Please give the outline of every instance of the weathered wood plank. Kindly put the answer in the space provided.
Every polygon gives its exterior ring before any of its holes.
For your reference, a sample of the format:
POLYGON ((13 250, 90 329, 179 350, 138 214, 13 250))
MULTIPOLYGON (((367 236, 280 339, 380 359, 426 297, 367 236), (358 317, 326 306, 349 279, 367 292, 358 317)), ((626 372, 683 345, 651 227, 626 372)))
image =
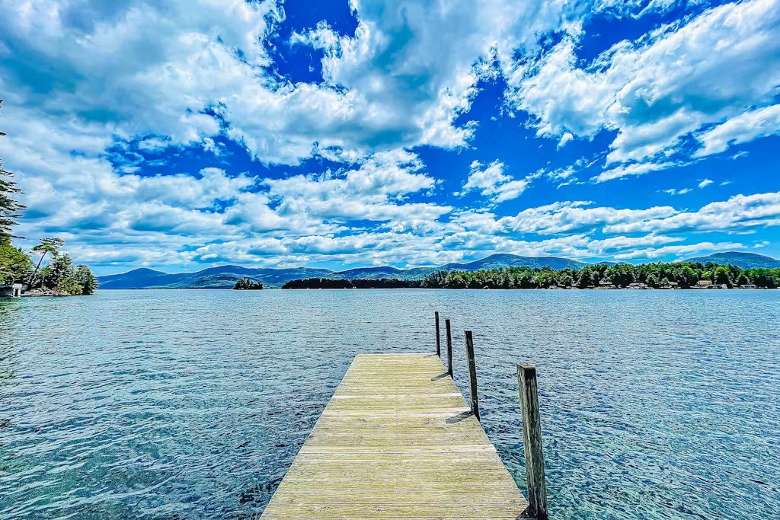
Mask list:
POLYGON ((402 519, 516 519, 528 505, 481 427, 450 378, 443 375, 444 368, 439 357, 433 354, 363 354, 356 357, 263 514, 262 519, 402 519))
POLYGON ((546 489, 541 431, 541 426, 539 416, 537 379, 535 367, 530 365, 518 365, 517 369, 524 428, 524 451, 526 463, 529 505, 526 516, 541 520, 546 520, 548 517, 546 499, 546 489))

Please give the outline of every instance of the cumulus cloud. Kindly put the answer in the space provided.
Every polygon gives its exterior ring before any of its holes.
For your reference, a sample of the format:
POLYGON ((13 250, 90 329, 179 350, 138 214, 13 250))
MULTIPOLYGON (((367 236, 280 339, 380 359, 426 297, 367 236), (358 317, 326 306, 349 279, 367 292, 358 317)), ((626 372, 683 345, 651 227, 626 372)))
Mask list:
MULTIPOLYGON (((780 26, 780 10, 776 0, 756 0, 714 7, 691 20, 662 27, 636 42, 621 41, 598 57, 591 65, 583 67, 575 54, 578 32, 565 37, 530 73, 514 78, 509 102, 533 115, 538 134, 545 136, 563 136, 567 132, 583 137, 592 137, 602 129, 615 130, 617 134, 610 146, 606 164, 643 161, 677 151, 683 137, 708 124, 728 121, 698 137, 704 145, 697 155, 701 156, 721 150, 738 132, 745 140, 775 132, 775 109, 761 106, 774 101, 780 81, 780 42, 776 36, 780 26), (762 125, 742 134, 740 129, 762 120, 762 125), (761 107, 744 115, 745 107, 757 106, 761 107)), ((620 177, 626 169, 609 170, 602 180, 620 177)))
POLYGON ((498 203, 516 198, 521 195, 528 185, 528 180, 516 180, 512 177, 504 173, 505 166, 500 160, 496 160, 484 167, 479 161, 473 161, 470 166, 470 173, 459 195, 464 195, 471 191, 479 191, 484 197, 491 197, 492 202, 498 203))
POLYGON ((248 2, 244 0, 150 3, 23 0, 0 0, 0 8, 6 14, 2 40, 15 50, 0 66, 0 88, 18 93, 15 101, 70 120, 106 122, 107 136, 133 137, 154 134, 166 139, 146 142, 149 147, 203 142, 221 132, 247 147, 261 162, 295 164, 318 148, 365 156, 378 151, 423 144, 445 147, 463 146, 473 133, 474 124, 456 124, 456 118, 469 107, 479 75, 479 63, 496 57, 510 66, 515 49, 535 46, 539 35, 556 29, 566 16, 577 11, 576 2, 472 2, 464 0, 434 7, 423 1, 353 3, 358 26, 354 37, 336 33, 326 24, 294 35, 290 44, 323 48, 323 84, 285 82, 265 72, 271 60, 263 44, 285 16, 274 1, 248 2), (447 27, 448 38, 440 38, 440 27, 447 27))
POLYGON ((5 22, 0 40, 0 87, 6 99, 0 155, 18 176, 29 209, 18 232, 29 237, 55 233, 67 239, 74 255, 102 266, 242 262, 264 265, 285 265, 329 261, 431 265, 496 252, 566 255, 579 258, 644 251, 646 257, 720 245, 715 239, 688 245, 683 231, 745 230, 778 224, 776 193, 741 195, 694 210, 670 207, 619 208, 582 200, 562 201, 526 208, 515 214, 497 214, 496 203, 517 199, 532 182, 544 178, 560 186, 578 182, 577 174, 606 157, 606 164, 593 182, 644 175, 683 164, 682 143, 695 145, 694 158, 705 158, 752 139, 777 134, 778 2, 762 0, 724 5, 658 29, 633 42, 621 41, 588 64, 578 56, 585 18, 595 11, 635 17, 671 8, 669 0, 618 2, 461 0, 434 4, 422 0, 350 2, 358 27, 353 35, 340 34, 325 22, 298 30, 286 44, 322 50, 322 81, 296 84, 268 71, 273 65, 269 42, 285 15, 274 1, 129 2, 0 0, 5 22), (510 86, 506 99, 511 108, 527 111, 539 136, 554 138, 562 155, 607 129, 615 134, 609 149, 566 167, 551 163, 520 179, 501 161, 472 163, 461 193, 476 192, 491 200, 487 207, 455 208, 441 201, 442 183, 414 151, 422 144, 467 153, 479 126, 467 120, 479 81, 497 77, 499 70, 510 86), (208 151, 206 163, 169 175, 152 175, 144 158, 114 168, 109 161, 114 149, 123 147, 162 157, 189 150, 208 151), (326 171, 256 173, 257 164, 298 165, 315 154, 326 160, 326 171), (223 143, 229 140, 246 148, 257 162, 236 170, 223 143))
POLYGON ((646 209, 621 209, 610 207, 592 207, 593 203, 589 201, 563 201, 523 210, 513 217, 505 217, 499 220, 504 227, 516 232, 543 234, 557 234, 599 225, 613 225, 659 218, 670 216, 676 213, 675 208, 668 206, 659 206, 646 209))
POLYGON ((703 157, 725 151, 732 146, 751 141, 757 138, 780 134, 780 103, 743 113, 733 117, 696 137, 703 146, 694 153, 694 157, 703 157))
POLYGON ((436 181, 422 170, 422 164, 415 154, 397 150, 392 152, 383 152, 373 155, 358 167, 341 174, 300 175, 279 179, 267 179, 262 183, 267 186, 269 196, 278 202, 277 212, 282 215, 304 214, 323 219, 336 221, 353 220, 391 221, 401 224, 413 224, 434 220, 451 211, 451 207, 425 202, 403 202, 408 195, 433 189, 436 181))
POLYGON ((675 163, 669 162, 661 163, 635 163, 616 167, 602 172, 594 177, 594 181, 599 183, 624 177, 644 175, 651 172, 663 170, 675 166, 675 163))
POLYGON ((750 228, 780 224, 780 192, 771 192, 749 195, 735 195, 727 200, 709 203, 697 211, 682 211, 665 217, 640 219, 628 222, 616 223, 605 226, 603 231, 611 233, 658 232, 666 232, 676 230, 724 230, 744 228, 750 228))

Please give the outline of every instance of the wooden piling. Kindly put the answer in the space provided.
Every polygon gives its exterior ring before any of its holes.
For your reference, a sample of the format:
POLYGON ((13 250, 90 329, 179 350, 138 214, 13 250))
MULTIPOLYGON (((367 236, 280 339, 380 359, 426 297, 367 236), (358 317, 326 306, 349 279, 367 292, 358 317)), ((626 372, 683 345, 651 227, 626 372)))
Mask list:
POLYGON ((440 325, 439 312, 435 310, 435 336, 436 352, 437 356, 441 357, 440 346, 440 325))
POLYGON ((478 398, 478 393, 476 367, 473 343, 472 331, 464 331, 468 364, 470 387, 471 408, 472 412, 477 419, 480 420, 480 416, 478 398))
POLYGON ((448 363, 448 373, 450 377, 453 377, 453 365, 452 342, 451 327, 450 320, 446 318, 445 322, 446 334, 447 347, 448 363))
POLYGON ((517 364, 519 390, 522 409, 524 436, 524 449, 526 465, 528 492, 528 507, 522 517, 544 520, 548 519, 547 510, 543 452, 542 445, 541 427, 539 414, 536 370, 534 366, 517 364))

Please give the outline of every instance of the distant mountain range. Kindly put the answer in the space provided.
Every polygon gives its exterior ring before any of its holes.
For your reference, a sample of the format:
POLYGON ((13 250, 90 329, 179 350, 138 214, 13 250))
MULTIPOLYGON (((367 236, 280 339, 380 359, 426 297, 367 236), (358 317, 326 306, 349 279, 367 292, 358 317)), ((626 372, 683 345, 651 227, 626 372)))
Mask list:
POLYGON ((586 264, 569 259, 554 257, 526 257, 509 254, 496 254, 476 261, 464 263, 452 263, 434 267, 426 267, 407 269, 400 269, 388 266, 360 268, 338 271, 323 269, 301 268, 248 268, 231 265, 214 267, 191 273, 178 273, 170 274, 146 268, 137 269, 125 273, 98 277, 101 289, 180 288, 232 288, 238 279, 245 277, 260 281, 267 287, 278 287, 291 280, 305 278, 364 279, 394 278, 401 279, 419 279, 435 271, 450 270, 472 271, 481 269, 505 267, 548 267, 554 269, 577 268, 586 264))
MULTIPOLYGON (((267 287, 279 287, 290 280, 307 278, 360 279, 394 278, 407 280, 422 278, 432 272, 454 270, 472 271, 483 269, 509 267, 524 267, 560 269, 568 268, 577 269, 587 264, 569 259, 557 257, 530 257, 507 254, 495 254, 482 259, 465 263, 450 263, 439 266, 407 269, 400 269, 389 266, 358 268, 341 271, 309 268, 249 268, 231 265, 214 267, 191 273, 178 273, 170 274, 150 269, 142 268, 119 274, 98 277, 101 289, 182 288, 232 288, 237 280, 245 277, 260 281, 267 287)), ((743 268, 762 267, 780 267, 780 261, 770 257, 752 253, 724 252, 707 256, 688 259, 690 262, 730 264, 743 268)))
POLYGON ((780 261, 771 257, 759 254, 730 251, 712 254, 707 256, 688 259, 689 262, 710 263, 727 264, 734 265, 741 268, 780 268, 780 261))

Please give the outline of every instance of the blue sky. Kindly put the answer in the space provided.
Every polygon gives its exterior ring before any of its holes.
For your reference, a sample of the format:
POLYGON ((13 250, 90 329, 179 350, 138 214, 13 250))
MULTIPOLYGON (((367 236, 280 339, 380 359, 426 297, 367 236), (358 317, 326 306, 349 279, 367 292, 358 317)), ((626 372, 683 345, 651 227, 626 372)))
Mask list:
POLYGON ((475 259, 495 252, 637 262, 672 260, 733 249, 780 256, 780 181, 777 156, 780 146, 780 0, 717 2, 658 0, 628 1, 321 1, 100 1, 0 0, 4 18, 0 41, 0 127, 9 135, 0 141, 0 154, 7 169, 16 172, 28 209, 17 232, 27 248, 39 236, 60 235, 77 261, 91 264, 101 275, 146 266, 174 272, 228 263, 259 267, 318 266, 334 268, 373 265, 416 266, 475 259))

